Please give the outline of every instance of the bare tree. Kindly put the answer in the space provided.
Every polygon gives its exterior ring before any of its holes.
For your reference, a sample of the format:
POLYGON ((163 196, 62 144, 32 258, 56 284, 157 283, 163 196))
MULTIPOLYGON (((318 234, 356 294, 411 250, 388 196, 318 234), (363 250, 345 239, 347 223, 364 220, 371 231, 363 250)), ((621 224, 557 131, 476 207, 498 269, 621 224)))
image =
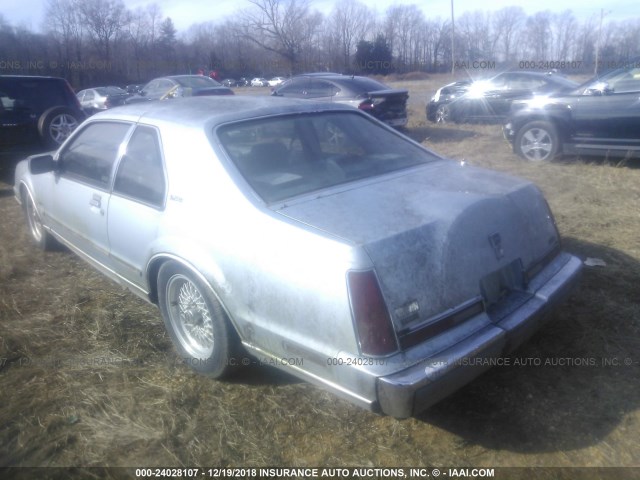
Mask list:
POLYGON ((357 41, 364 39, 370 28, 372 15, 367 6, 356 0, 346 0, 338 3, 332 12, 329 18, 330 28, 330 33, 337 44, 342 58, 341 67, 343 70, 348 68, 351 64, 351 57, 354 52, 357 41))
POLYGON ((577 22, 571 10, 567 10, 553 17, 552 27, 555 32, 554 39, 554 55, 552 59, 562 61, 573 60, 573 50, 576 34, 577 22))
POLYGON ((493 19, 494 30, 498 36, 496 40, 501 46, 504 61, 508 63, 512 61, 516 49, 515 43, 517 35, 526 19, 526 15, 522 7, 516 6, 511 6, 499 10, 494 14, 493 19))
POLYGON ((76 0, 76 6, 81 16, 82 21, 86 27, 98 51, 108 63, 111 59, 111 46, 114 39, 124 28, 130 22, 130 15, 122 0, 76 0))
POLYGON ((243 24, 246 38, 265 49, 276 53, 287 61, 291 72, 295 71, 301 59, 304 47, 308 45, 320 23, 322 19, 320 14, 310 12, 309 0, 248 0, 254 7, 244 13, 243 24))
POLYGON ((422 32, 422 26, 424 22, 424 17, 421 10, 415 5, 394 5, 387 10, 386 21, 386 36, 393 51, 403 68, 412 68, 416 55, 415 50, 419 42, 419 37, 422 32))

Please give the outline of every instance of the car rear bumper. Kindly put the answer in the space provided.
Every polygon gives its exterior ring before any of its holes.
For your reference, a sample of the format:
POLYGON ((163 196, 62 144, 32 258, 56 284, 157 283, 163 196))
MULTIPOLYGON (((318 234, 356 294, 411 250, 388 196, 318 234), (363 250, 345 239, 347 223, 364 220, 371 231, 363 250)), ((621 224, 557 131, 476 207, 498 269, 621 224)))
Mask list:
POLYGON ((548 312, 566 298, 579 279, 583 263, 573 255, 562 253, 544 270, 557 269, 553 274, 545 277, 545 271, 541 272, 546 281, 537 288, 531 298, 514 311, 437 355, 431 357, 400 372, 378 378, 376 387, 379 406, 384 413, 397 418, 405 418, 417 414, 431 406, 463 386, 493 366, 500 365, 501 355, 506 355, 531 336, 542 324, 548 312), (559 269, 557 261, 564 263, 559 269))

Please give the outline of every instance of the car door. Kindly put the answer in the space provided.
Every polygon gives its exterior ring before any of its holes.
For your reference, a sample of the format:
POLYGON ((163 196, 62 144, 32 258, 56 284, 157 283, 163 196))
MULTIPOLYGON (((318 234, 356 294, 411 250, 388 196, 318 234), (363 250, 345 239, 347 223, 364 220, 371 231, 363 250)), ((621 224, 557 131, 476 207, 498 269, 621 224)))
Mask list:
POLYGON ((127 145, 116 171, 112 197, 109 203, 108 220, 107 225, 112 263, 116 271, 129 282, 146 291, 144 275, 147 262, 152 254, 164 208, 167 184, 159 132, 151 126, 138 125, 134 131, 127 145))
POLYGON ((132 125, 125 122, 104 122, 93 122, 85 126, 65 147, 57 156, 58 166, 53 185, 43 207, 43 214, 47 217, 45 222, 72 247, 102 265, 109 266, 109 246, 107 232, 107 214, 114 167, 121 150, 121 146, 132 125))
POLYGON ((574 101, 571 106, 572 117, 575 125, 575 141, 587 144, 609 144, 614 149, 619 143, 621 149, 628 145, 640 149, 640 140, 637 135, 640 130, 640 69, 633 68, 610 79, 605 78, 600 82, 586 88, 583 94, 574 101))

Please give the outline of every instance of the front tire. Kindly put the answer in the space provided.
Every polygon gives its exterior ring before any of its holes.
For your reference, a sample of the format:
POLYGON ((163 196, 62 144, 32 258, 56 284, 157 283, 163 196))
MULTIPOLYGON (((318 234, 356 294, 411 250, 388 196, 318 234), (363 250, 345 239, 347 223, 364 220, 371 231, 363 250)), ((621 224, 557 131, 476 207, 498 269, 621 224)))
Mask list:
POLYGON ((516 153, 526 160, 534 162, 547 161, 552 160, 558 152, 559 148, 559 140, 557 130, 551 123, 544 121, 533 121, 523 126, 518 132, 515 139, 515 147, 516 153))
POLYGON ((435 123, 444 124, 451 123, 452 119, 450 106, 446 104, 438 105, 435 115, 435 123))
POLYGON ((29 231, 30 236, 34 244, 41 250, 46 251, 53 250, 56 244, 55 240, 47 230, 43 226, 40 215, 33 200, 29 194, 25 193, 23 196, 22 201, 23 209, 29 231))
POLYGON ((158 275, 158 294, 159 304, 166 328, 179 354, 189 366, 198 372, 214 378, 220 378, 230 373, 238 360, 235 355, 238 342, 232 326, 219 302, 204 283, 191 271, 174 262, 169 262, 162 265, 158 275))

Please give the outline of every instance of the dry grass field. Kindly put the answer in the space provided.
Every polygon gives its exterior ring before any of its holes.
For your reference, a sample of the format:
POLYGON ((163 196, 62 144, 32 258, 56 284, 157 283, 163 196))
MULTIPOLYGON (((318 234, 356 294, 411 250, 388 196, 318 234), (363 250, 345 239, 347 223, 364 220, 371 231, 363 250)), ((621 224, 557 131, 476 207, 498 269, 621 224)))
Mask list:
MULTIPOLYGON (((117 287, 67 251, 41 253, 30 244, 22 214, 10 191, 13 161, 5 159, 0 167, 0 333, 0 466, 331 466, 640 467, 640 170, 638 163, 572 157, 534 166, 516 158, 502 137, 499 125, 471 124, 438 126, 426 122, 424 107, 432 92, 449 78, 438 76, 422 81, 392 82, 410 90, 410 123, 406 133, 420 143, 454 159, 526 177, 541 187, 553 209, 566 249, 582 258, 601 258, 607 265, 586 268, 581 285, 538 334, 510 357, 511 365, 495 368, 418 417, 401 421, 363 411, 317 388, 271 368, 257 365, 244 369, 231 381, 215 381, 196 375, 179 361, 165 332, 158 310, 117 287)), ((576 471, 529 470, 526 478, 576 478, 576 471)), ((615 478, 638 478, 640 469, 618 471, 615 478)), ((238 89, 239 94, 268 94, 267 89, 238 89)), ((580 471, 581 478, 601 478, 604 472, 580 471)))

